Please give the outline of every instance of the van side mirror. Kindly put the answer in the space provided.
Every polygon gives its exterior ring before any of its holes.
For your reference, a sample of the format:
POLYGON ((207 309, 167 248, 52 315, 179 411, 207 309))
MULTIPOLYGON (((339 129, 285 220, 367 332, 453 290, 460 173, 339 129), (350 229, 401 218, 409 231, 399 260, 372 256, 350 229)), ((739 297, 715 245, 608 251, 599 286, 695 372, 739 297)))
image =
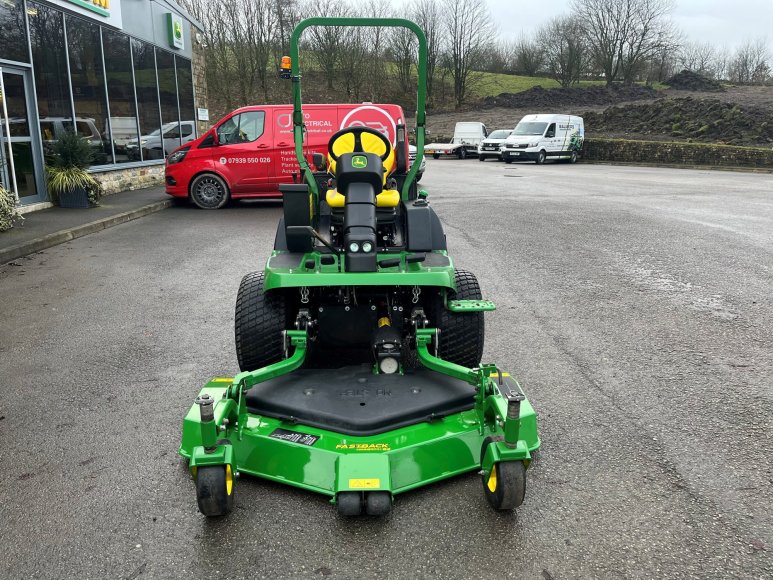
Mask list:
POLYGON ((325 156, 321 153, 315 152, 312 156, 312 160, 318 171, 323 171, 327 169, 327 160, 325 156))

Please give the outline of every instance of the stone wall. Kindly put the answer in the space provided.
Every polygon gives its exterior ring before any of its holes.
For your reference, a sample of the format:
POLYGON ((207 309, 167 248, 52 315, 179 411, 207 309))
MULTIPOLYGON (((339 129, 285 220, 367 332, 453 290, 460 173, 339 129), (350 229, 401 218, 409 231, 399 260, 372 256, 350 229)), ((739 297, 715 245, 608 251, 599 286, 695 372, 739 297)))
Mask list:
MULTIPOLYGON (((198 108, 208 108, 207 84, 206 79, 206 66, 202 42, 204 37, 202 32, 192 28, 193 33, 192 50, 192 66, 195 106, 198 108)), ((197 115, 197 131, 199 136, 206 132, 212 125, 211 121, 198 121, 198 113, 197 115)))
POLYGON ((595 138, 585 138, 583 150, 583 158, 592 161, 606 161, 626 163, 644 163, 670 165, 711 166, 768 169, 773 170, 773 149, 742 147, 722 145, 675 142, 661 142, 595 138))
POLYGON ((164 184, 164 172, 165 166, 162 164, 150 166, 124 169, 94 173, 91 175, 101 183, 105 193, 107 195, 123 191, 132 190, 155 186, 160 186, 164 184))

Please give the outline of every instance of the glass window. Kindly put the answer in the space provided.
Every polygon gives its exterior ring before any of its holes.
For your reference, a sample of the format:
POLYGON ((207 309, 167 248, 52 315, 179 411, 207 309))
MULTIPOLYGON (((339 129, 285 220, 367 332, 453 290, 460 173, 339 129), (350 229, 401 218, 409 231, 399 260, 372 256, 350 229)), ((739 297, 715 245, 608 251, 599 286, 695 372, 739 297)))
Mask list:
POLYGON ((193 88, 191 61, 180 57, 176 55, 177 80, 180 114, 180 118, 183 124, 188 123, 188 130, 183 125, 182 135, 183 143, 195 139, 195 114, 193 88))
POLYGON ((219 126, 217 130, 218 136, 218 143, 223 145, 256 141, 263 133, 264 127, 264 119, 265 115, 263 111, 251 111, 236 115, 232 117, 219 126))
POLYGON ((70 86, 67 74, 66 52, 63 27, 63 13, 35 2, 28 2, 29 21, 35 80, 41 135, 45 152, 49 152, 51 147, 64 131, 72 129, 72 104, 70 98, 70 86))
POLYGON ((130 159, 135 160, 163 159, 163 149, 159 138, 160 128, 160 119, 159 100, 154 49, 152 45, 132 38, 131 44, 134 62, 135 81, 140 129, 140 143, 129 141, 127 145, 127 154, 130 159))
POLYGON ((165 126, 163 147, 166 155, 170 154, 173 150, 180 146, 179 129, 176 137, 166 137, 167 130, 166 125, 171 124, 177 125, 179 122, 177 96, 177 89, 174 60, 174 55, 164 50, 156 50, 156 60, 158 75, 158 85, 160 94, 161 114, 162 122, 165 126))
POLYGON ((91 135, 89 140, 94 152, 92 164, 97 165, 112 163, 112 153, 107 128, 107 108, 102 60, 99 26, 67 15, 66 22, 73 95, 78 132, 84 135, 91 135))
POLYGON ((22 0, 0 0, 0 59, 4 59, 22 62, 29 62, 29 55, 27 46, 23 2, 22 0))
POLYGON ((132 62, 130 50, 129 37, 121 33, 103 29, 102 35, 110 113, 110 128, 114 154, 116 163, 131 161, 128 151, 129 142, 136 143, 138 134, 134 94, 134 83, 132 73, 132 62))

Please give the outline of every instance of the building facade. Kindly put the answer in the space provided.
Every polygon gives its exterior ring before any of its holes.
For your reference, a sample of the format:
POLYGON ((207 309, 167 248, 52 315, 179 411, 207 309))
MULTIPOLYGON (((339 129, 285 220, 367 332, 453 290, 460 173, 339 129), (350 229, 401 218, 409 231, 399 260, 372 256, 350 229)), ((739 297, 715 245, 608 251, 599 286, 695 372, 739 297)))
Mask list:
POLYGON ((197 119, 206 117, 206 88, 198 32, 202 27, 172 0, 0 0, 0 183, 17 196, 20 205, 30 205, 48 201, 45 179, 45 154, 65 131, 74 131, 86 139, 94 150, 90 170, 109 190, 121 188, 123 183, 140 187, 163 175, 164 158, 178 146, 195 138, 205 126, 197 119))

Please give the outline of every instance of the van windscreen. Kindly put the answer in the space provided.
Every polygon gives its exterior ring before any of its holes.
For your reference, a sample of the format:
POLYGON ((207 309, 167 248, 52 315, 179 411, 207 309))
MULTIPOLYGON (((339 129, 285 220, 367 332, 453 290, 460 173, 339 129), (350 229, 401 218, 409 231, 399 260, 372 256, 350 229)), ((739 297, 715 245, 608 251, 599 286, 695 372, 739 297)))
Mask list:
POLYGON ((530 135, 543 135, 548 123, 543 122, 520 122, 516 127, 512 135, 523 135, 521 136, 530 135))

